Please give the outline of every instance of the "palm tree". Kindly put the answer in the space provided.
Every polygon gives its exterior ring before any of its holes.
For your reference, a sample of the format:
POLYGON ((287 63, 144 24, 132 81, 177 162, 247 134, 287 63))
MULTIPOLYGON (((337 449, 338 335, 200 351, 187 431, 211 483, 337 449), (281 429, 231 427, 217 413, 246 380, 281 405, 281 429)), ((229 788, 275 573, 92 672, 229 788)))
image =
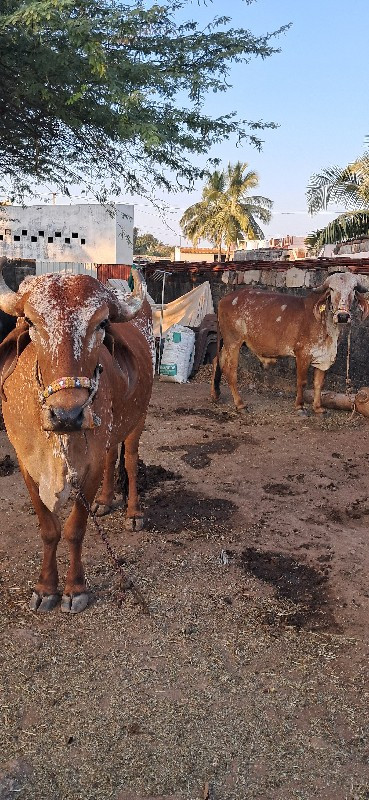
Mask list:
POLYGON ((339 203, 344 205, 350 210, 341 214, 324 228, 307 235, 306 242, 311 251, 318 252, 324 245, 342 242, 352 238, 369 234, 369 153, 365 152, 361 158, 343 168, 335 166, 325 169, 319 174, 313 174, 307 190, 308 209, 311 214, 327 209, 329 203, 339 203))
POLYGON ((264 223, 269 223, 271 216, 272 201, 262 196, 249 196, 249 192, 258 185, 259 180, 256 172, 247 169, 247 163, 238 162, 233 165, 229 164, 226 171, 216 171, 209 175, 208 183, 203 188, 201 201, 189 207, 184 213, 180 221, 183 232, 195 245, 203 238, 210 240, 218 250, 218 256, 220 260, 222 244, 227 247, 227 258, 229 258, 231 246, 237 242, 241 235, 249 239, 261 239, 265 237, 258 223, 257 218, 264 223))
POLYGON ((209 239, 218 249, 219 260, 220 259, 222 240, 222 232, 219 228, 219 214, 223 195, 225 188, 225 178, 224 173, 216 170, 211 174, 209 174, 209 179, 202 192, 202 200, 186 209, 180 221, 181 226, 185 236, 191 240, 195 247, 202 238, 209 239))

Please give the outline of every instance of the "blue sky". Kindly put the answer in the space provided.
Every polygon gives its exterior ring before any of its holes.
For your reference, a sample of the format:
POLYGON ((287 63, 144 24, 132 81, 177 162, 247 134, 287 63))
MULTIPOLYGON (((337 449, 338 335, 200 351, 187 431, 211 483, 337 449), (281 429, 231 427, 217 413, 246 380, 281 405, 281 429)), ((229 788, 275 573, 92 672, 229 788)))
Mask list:
MULTIPOLYGON (((310 217, 306 212, 306 187, 312 173, 332 164, 345 165, 363 152, 369 131, 366 72, 369 25, 369 0, 282 0, 260 0, 248 6, 240 0, 229 0, 226 4, 217 0, 206 5, 191 3, 186 6, 186 16, 203 22, 216 15, 227 14, 233 18, 233 25, 248 28, 255 34, 263 34, 291 21, 293 26, 277 40, 282 51, 265 60, 255 59, 248 64, 236 64, 231 71, 230 81, 233 86, 226 93, 209 96, 206 103, 207 112, 216 115, 235 109, 242 118, 277 122, 280 128, 263 133, 264 145, 261 153, 248 145, 237 147, 234 142, 226 141, 213 152, 225 163, 245 160, 260 176, 259 192, 275 201, 272 223, 263 229, 268 237, 288 234, 301 235, 326 224, 335 214, 310 217)), ((141 198, 135 198, 136 205, 135 220, 140 229, 150 231, 165 241, 178 244, 180 232, 178 221, 185 208, 200 198, 202 185, 191 194, 160 195, 172 208, 164 217, 168 225, 141 198)))

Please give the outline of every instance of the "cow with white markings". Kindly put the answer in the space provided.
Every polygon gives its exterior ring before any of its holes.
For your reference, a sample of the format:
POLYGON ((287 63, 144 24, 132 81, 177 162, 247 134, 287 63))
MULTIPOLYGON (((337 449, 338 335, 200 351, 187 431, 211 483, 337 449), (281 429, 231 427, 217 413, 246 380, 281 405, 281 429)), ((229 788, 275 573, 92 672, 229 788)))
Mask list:
POLYGON ((137 490, 138 447, 151 393, 153 377, 151 347, 152 330, 150 306, 145 298, 146 286, 139 272, 135 270, 135 290, 125 296, 118 296, 93 277, 85 275, 45 275, 24 280, 17 292, 12 292, 6 285, 1 273, 4 260, 0 263, 0 309, 18 319, 17 325, 0 346, 0 384, 3 401, 3 414, 7 432, 16 452, 21 470, 39 521, 43 543, 43 561, 31 602, 32 610, 49 611, 60 601, 63 612, 77 613, 85 608, 89 599, 81 556, 89 508, 105 475, 98 501, 105 507, 111 504, 114 488, 114 466, 119 442, 125 443, 125 464, 129 483, 126 525, 132 529, 142 528, 143 520, 137 490), (61 534, 60 511, 64 509, 70 498, 74 501, 64 526, 64 534, 69 546, 70 562, 61 599, 58 588, 57 549, 61 534))
POLYGON ((339 333, 342 325, 351 323, 351 311, 355 299, 360 306, 363 320, 369 315, 369 301, 363 296, 368 290, 359 283, 357 277, 349 272, 331 274, 324 283, 304 296, 294 296, 282 293, 245 288, 241 288, 227 295, 218 304, 218 340, 217 355, 214 359, 211 394, 214 401, 219 399, 221 378, 223 373, 231 390, 236 408, 240 411, 246 407, 239 393, 237 383, 237 371, 240 347, 244 344, 252 351, 266 368, 280 357, 291 356, 296 359, 297 381, 296 408, 303 411, 303 393, 310 365, 314 366, 314 389, 313 408, 316 414, 324 412, 321 402, 321 392, 326 372, 336 360, 339 333))

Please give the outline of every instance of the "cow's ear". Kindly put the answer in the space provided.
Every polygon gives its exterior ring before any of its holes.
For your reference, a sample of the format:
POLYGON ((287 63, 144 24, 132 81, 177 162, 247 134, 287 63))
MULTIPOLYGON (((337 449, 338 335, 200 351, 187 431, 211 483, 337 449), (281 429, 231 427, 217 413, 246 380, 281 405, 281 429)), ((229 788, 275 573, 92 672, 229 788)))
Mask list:
POLYGON ((364 320, 368 317, 369 313, 369 299, 365 298, 362 294, 357 291, 356 292, 356 298, 361 308, 362 316, 362 320, 364 320))
POLYGON ((326 310, 328 299, 330 292, 329 288, 322 292, 322 293, 316 302, 313 307, 313 312, 316 319, 320 321, 322 317, 326 310))

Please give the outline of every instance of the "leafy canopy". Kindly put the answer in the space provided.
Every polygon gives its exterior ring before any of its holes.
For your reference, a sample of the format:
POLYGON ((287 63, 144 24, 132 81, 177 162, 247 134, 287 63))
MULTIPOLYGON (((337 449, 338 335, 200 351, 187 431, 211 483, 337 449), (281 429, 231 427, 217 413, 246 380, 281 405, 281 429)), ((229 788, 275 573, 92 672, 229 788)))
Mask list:
POLYGON ((142 255, 162 257, 170 259, 172 257, 174 250, 174 246, 167 245, 158 240, 152 233, 140 233, 137 227, 135 227, 133 233, 133 243, 134 255, 142 255))
POLYGON ((216 170, 208 176, 208 181, 203 189, 201 201, 189 207, 184 213, 180 221, 184 233, 194 244, 198 244, 199 240, 203 238, 213 242, 220 252, 223 243, 229 252, 231 245, 235 244, 239 238, 244 237, 248 239, 264 239, 264 234, 256 219, 260 219, 264 223, 270 222, 272 201, 262 196, 249 195, 250 191, 257 187, 259 180, 256 172, 248 169, 248 164, 239 161, 233 165, 229 164, 227 170, 221 171, 216 170))
POLYGON ((369 234, 369 153, 365 152, 359 159, 343 168, 336 166, 329 167, 311 177, 307 192, 308 209, 311 215, 327 208, 330 203, 341 204, 350 209, 333 220, 324 228, 311 233, 306 237, 306 242, 311 252, 318 253, 325 244, 331 244, 343 242, 349 239, 369 234))
POLYGON ((0 190, 18 199, 33 189, 34 183, 52 183, 68 194, 68 184, 84 182, 103 201, 108 192, 118 195, 122 180, 126 190, 147 194, 149 187, 172 189, 191 185, 205 170, 193 165, 193 157, 208 154, 210 147, 233 134, 260 147, 259 131, 274 124, 239 119, 232 113, 216 118, 203 112, 204 98, 210 92, 225 91, 231 62, 248 62, 253 55, 265 58, 278 51, 271 41, 290 26, 257 37, 245 28, 233 28, 228 17, 214 18, 204 29, 193 20, 178 22, 187 1, 167 0, 161 2, 130 0, 2 0, 0 11, 0 146, 2 155, 0 169, 0 190))

